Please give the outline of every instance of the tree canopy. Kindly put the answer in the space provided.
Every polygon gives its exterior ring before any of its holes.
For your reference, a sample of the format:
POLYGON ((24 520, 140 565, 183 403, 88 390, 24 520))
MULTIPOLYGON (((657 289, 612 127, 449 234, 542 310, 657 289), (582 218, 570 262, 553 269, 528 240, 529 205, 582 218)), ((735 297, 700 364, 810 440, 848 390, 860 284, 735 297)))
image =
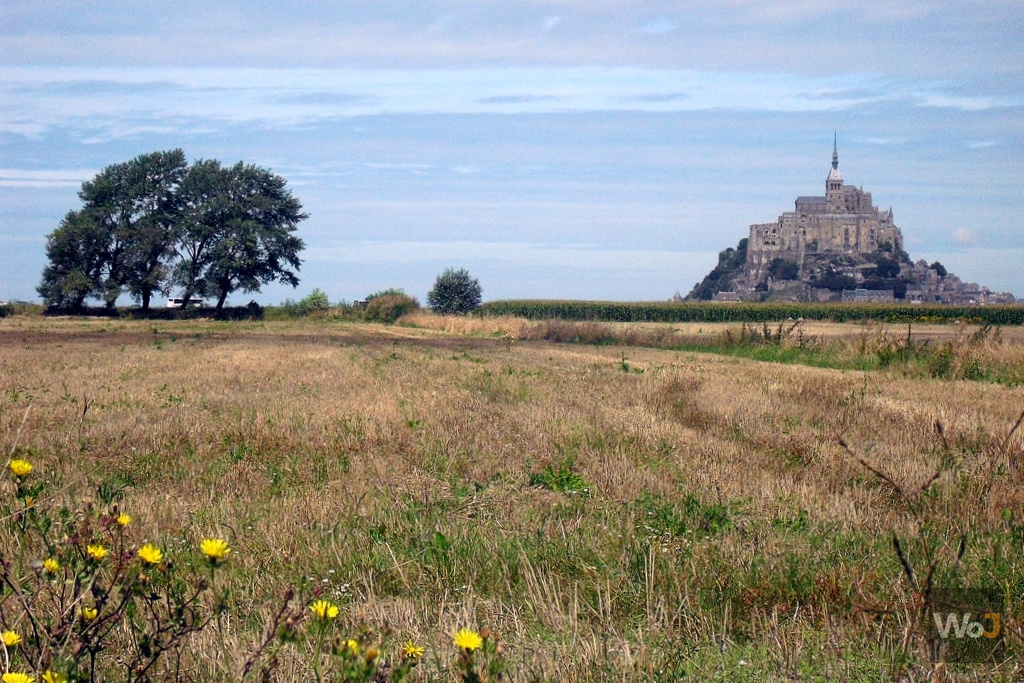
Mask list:
POLYGON ((467 270, 463 269, 455 270, 449 267, 438 276, 432 289, 428 292, 427 299, 428 304, 434 311, 444 314, 463 314, 471 312, 480 306, 482 291, 478 281, 470 276, 467 270))
POLYGON ((120 295, 126 292, 148 309, 153 294, 181 286, 186 300, 195 296, 216 297, 219 312, 231 291, 259 292, 261 285, 277 280, 296 286, 303 241, 294 234, 298 223, 307 217, 298 201, 285 186, 287 181, 267 170, 240 162, 227 168, 215 160, 200 160, 189 166, 181 149, 142 155, 129 161, 107 167, 92 180, 84 183, 79 194, 83 208, 69 212, 47 240, 47 263, 38 292, 52 308, 79 309, 90 296, 112 308, 120 295))

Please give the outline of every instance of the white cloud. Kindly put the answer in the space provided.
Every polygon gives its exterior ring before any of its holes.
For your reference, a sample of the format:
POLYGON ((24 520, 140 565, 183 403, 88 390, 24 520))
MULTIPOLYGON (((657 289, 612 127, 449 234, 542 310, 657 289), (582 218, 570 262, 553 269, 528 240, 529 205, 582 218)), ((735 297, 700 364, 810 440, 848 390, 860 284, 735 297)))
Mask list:
POLYGON ((952 236, 954 242, 961 245, 970 245, 976 243, 976 237, 972 230, 965 228, 958 228, 953 231, 952 236))
POLYGON ((97 172, 93 170, 37 170, 0 168, 0 187, 36 188, 59 187, 77 187, 83 182, 95 176, 97 172))

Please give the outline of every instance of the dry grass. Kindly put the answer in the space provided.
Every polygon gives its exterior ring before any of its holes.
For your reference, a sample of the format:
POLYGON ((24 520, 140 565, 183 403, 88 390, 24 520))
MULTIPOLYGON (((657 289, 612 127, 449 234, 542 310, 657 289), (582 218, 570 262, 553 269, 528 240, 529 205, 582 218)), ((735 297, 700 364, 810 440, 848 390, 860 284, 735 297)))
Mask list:
MULTIPOLYGON (((520 319, 435 318, 418 314, 409 328, 302 321, 269 323, 143 322, 8 318, 0 321, 0 448, 9 449, 23 420, 19 449, 53 480, 52 496, 88 498, 101 482, 127 483, 122 504, 151 538, 190 541, 215 532, 232 542, 233 621, 218 643, 197 641, 199 678, 231 680, 287 587, 298 587, 304 600, 321 590, 344 605, 344 619, 429 645, 421 676, 451 677, 450 632, 463 625, 487 626, 504 634, 518 680, 666 680, 689 674, 707 680, 886 679, 930 672, 919 641, 902 642, 914 596, 891 549, 891 530, 905 538, 914 563, 938 556, 964 532, 970 542, 958 576, 977 584, 1005 583, 1007 643, 1020 656, 1021 523, 1024 500, 1024 433, 1010 433, 1024 405, 1024 389, 981 382, 955 382, 806 367, 628 346, 561 345, 529 340, 555 333, 520 319), (839 436, 872 466, 910 490, 941 474, 915 519, 885 485, 837 444, 839 436), (943 424, 948 448, 934 432, 937 419, 943 424)), ((285 657, 275 675, 280 681, 300 678, 302 663, 285 657)), ((983 676, 1020 676, 1013 662, 983 676)), ((637 325, 632 335, 664 335, 637 325)))

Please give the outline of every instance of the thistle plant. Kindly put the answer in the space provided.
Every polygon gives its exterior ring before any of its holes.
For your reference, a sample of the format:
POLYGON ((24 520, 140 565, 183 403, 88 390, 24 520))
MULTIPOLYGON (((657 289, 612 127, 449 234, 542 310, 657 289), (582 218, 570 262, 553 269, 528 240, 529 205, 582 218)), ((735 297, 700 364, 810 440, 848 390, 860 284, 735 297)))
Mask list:
POLYGON ((453 644, 458 650, 457 668, 459 672, 460 680, 464 683, 481 683, 502 680, 508 669, 508 664, 497 634, 493 634, 486 627, 479 632, 463 627, 453 635, 453 644))
MULTIPOLYGON (((56 496, 48 496, 47 482, 37 476, 37 467, 25 458, 11 458, 0 481, 0 520, 13 542, 0 549, 0 625, 3 635, 3 683, 38 680, 50 683, 72 680, 109 680, 142 681, 157 678, 164 663, 179 656, 186 637, 204 629, 224 607, 224 600, 207 601, 212 581, 181 570, 171 556, 155 542, 138 543, 129 514, 114 507, 102 509, 89 504, 76 505, 73 498, 59 505, 56 496)), ((215 554, 216 560, 203 548, 212 572, 227 553, 226 541, 215 554)))
POLYGON ((398 682, 407 678, 426 650, 409 640, 395 656, 390 657, 385 654, 384 642, 390 638, 390 631, 379 635, 364 626, 353 637, 344 635, 338 630, 336 621, 340 613, 339 607, 331 601, 317 597, 308 605, 309 621, 303 632, 295 633, 291 639, 304 648, 316 681, 321 682, 326 680, 350 683, 364 683, 380 681, 398 682))

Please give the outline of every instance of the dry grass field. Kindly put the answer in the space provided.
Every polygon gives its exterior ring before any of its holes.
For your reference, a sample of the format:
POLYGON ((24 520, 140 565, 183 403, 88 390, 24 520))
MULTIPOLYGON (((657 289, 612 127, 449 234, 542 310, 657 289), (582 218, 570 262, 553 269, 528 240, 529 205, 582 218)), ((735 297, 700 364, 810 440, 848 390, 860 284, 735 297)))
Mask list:
MULTIPOLYGON (((124 672, 125 653, 142 646, 128 628, 111 624, 109 646, 94 655, 104 680, 343 680, 307 606, 323 598, 341 608, 327 635, 374 649, 378 680, 390 680, 406 641, 424 647, 410 680, 466 680, 451 635, 461 628, 485 630, 500 644, 506 679, 556 681, 1020 680, 1024 597, 1024 428, 1015 429, 1024 409, 1024 388, 1014 381, 964 381, 886 367, 864 371, 629 345, 553 344, 523 322, 415 319, 393 327, 314 320, 258 322, 159 322, 15 317, 0 319, 0 444, 6 457, 33 463, 21 485, 7 467, 0 477, 0 556, 6 584, 0 595, 0 627, 31 634, 26 594, 41 583, 38 561, 75 543, 76 520, 92 511, 130 513, 125 549, 153 542, 167 559, 159 571, 204 573, 193 549, 202 538, 224 538, 232 550, 203 606, 222 609, 206 627, 184 635, 143 676, 124 672), (1002 644, 984 664, 958 665, 930 632, 931 613, 951 595, 1000 602, 1002 644), (52 511, 42 534, 29 531, 30 509, 52 511), (38 482, 28 501, 14 490, 38 482)), ((973 349, 1007 377, 1023 376, 1020 330, 1006 330, 973 349)), ((903 332, 820 325, 805 332, 819 341, 896 338, 903 332)), ((28 661, 36 635, 4 651, 0 665, 41 672, 66 660, 28 661)), ((964 339, 974 332, 940 328, 935 339, 964 339)), ((672 334, 705 335, 708 326, 672 334)))

